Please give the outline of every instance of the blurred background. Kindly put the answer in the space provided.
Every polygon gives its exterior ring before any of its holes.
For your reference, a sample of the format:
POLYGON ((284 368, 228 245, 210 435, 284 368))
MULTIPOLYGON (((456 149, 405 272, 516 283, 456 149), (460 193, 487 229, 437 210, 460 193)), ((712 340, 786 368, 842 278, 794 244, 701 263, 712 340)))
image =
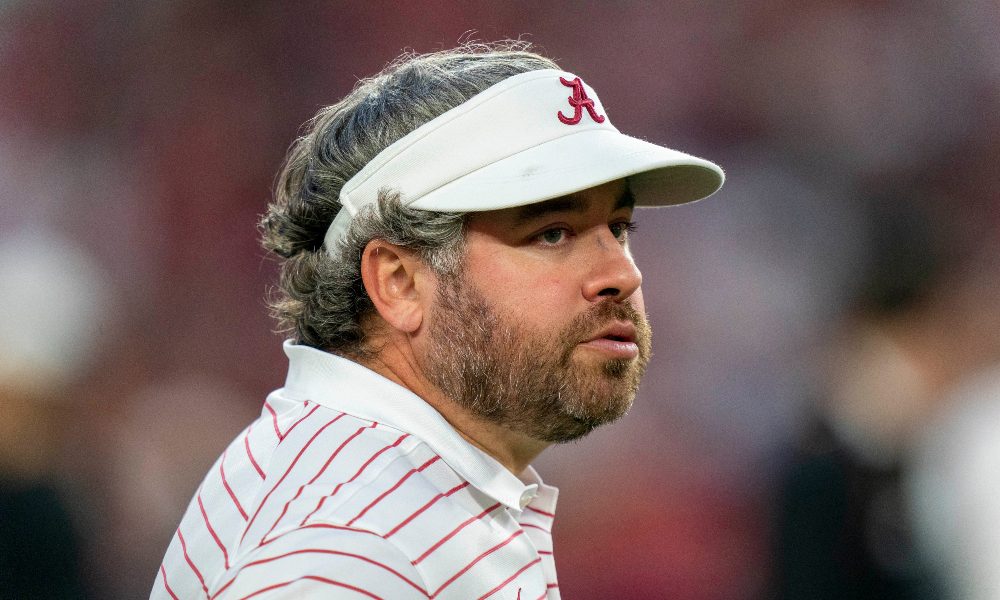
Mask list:
POLYGON ((283 384, 286 362, 263 299, 276 280, 276 263, 259 248, 255 227, 286 149, 303 122, 405 50, 433 51, 464 41, 521 37, 593 85, 620 130, 715 160, 727 169, 728 183, 715 197, 693 205, 639 213, 634 245, 655 333, 654 357, 635 408, 622 422, 544 455, 536 466, 561 492, 555 538, 562 595, 569 600, 663 598, 679 600, 1000 598, 1000 91, 1000 5, 992 1, 685 0, 666 2, 397 2, 0 1, 0 597, 147 598, 166 545, 203 474, 232 437, 259 413, 265 393, 283 384))

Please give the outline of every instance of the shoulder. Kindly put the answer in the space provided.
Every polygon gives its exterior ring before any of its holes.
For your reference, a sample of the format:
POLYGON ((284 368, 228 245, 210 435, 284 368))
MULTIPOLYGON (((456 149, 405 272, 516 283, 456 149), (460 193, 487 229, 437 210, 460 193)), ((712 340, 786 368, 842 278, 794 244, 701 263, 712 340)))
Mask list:
POLYGON ((330 523, 372 531, 380 531, 366 516, 378 512, 377 507, 386 501, 391 506, 410 493, 422 478, 413 476, 428 470, 430 466, 441 461, 427 445, 413 436, 395 429, 347 415, 341 418, 342 413, 310 423, 305 423, 285 439, 273 458, 267 484, 256 502, 241 545, 243 551, 265 544, 280 535, 312 523, 330 523))

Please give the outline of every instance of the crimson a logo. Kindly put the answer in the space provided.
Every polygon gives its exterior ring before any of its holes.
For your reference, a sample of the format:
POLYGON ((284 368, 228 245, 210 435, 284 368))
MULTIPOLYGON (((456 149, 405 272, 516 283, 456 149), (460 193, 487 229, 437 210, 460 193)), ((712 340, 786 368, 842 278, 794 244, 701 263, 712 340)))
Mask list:
POLYGON ((560 77, 560 81, 563 85, 573 88, 573 95, 568 98, 568 102, 574 109, 574 113, 572 117, 568 117, 560 111, 556 114, 561 122, 568 125, 573 125, 581 122, 583 110, 586 109, 592 120, 599 124, 604 122, 606 117, 602 115, 597 114, 594 101, 588 97, 583 85, 582 81, 578 76, 571 80, 560 77))

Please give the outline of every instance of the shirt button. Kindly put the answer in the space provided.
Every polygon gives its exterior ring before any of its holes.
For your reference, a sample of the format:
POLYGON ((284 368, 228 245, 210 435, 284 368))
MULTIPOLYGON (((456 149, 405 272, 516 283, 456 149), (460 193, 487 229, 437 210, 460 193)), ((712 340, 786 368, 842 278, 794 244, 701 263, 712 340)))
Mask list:
POLYGON ((520 500, 520 507, 522 510, 534 499, 535 495, 530 491, 526 491, 521 494, 520 500))

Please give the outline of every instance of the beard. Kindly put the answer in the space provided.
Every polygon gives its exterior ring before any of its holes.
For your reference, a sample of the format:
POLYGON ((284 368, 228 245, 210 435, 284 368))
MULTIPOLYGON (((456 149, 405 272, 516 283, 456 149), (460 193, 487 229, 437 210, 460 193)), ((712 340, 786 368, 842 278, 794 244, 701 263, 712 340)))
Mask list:
POLYGON ((452 400, 479 418, 544 442, 562 443, 580 438, 599 426, 616 420, 627 413, 632 404, 651 354, 651 333, 647 318, 631 305, 605 299, 575 318, 561 331, 536 331, 521 327, 514 316, 500 314, 486 298, 458 275, 442 277, 435 310, 431 317, 426 373, 433 384, 452 400), (573 352, 609 322, 617 320, 630 322, 635 326, 638 357, 631 359, 579 360, 573 352))

